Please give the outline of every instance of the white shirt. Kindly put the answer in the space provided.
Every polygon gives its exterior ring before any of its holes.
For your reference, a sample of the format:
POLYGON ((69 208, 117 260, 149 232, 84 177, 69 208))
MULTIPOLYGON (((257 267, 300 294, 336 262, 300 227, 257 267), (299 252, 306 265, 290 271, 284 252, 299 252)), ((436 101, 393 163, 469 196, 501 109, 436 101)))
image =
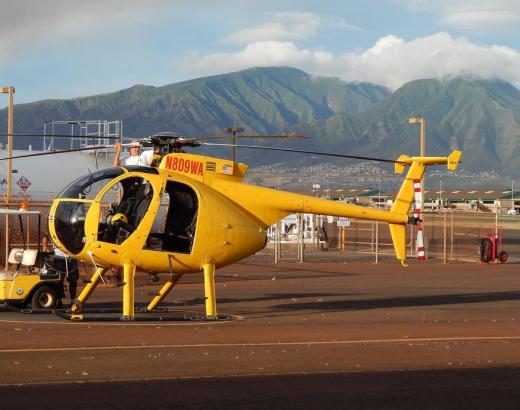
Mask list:
POLYGON ((147 151, 143 151, 140 155, 136 156, 130 156, 126 159, 125 164, 126 165, 131 165, 148 166, 150 165, 153 155, 153 150, 145 150, 147 151))

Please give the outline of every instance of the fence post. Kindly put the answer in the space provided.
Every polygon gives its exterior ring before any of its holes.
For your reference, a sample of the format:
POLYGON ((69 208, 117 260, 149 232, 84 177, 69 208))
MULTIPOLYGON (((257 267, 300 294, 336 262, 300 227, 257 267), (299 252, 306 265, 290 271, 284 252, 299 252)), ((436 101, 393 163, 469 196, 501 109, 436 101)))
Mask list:
POLYGON ((447 262, 447 215, 445 211, 443 213, 443 263, 446 264, 447 262))
POLYGON ((374 253, 374 244, 375 240, 374 236, 374 231, 375 227, 374 226, 375 224, 372 220, 371 225, 371 253, 374 253))
POLYGON ((454 234, 454 213, 452 208, 451 212, 450 231, 450 260, 453 261, 453 252, 454 234))
POLYGON ((5 269, 8 270, 8 266, 9 248, 9 216, 7 215, 5 215, 5 230, 6 228, 5 235, 5 269))
POLYGON ((375 263, 378 264, 378 259, 379 241, 379 221, 375 221, 375 263))
POLYGON ((297 214, 298 230, 298 252, 299 262, 302 263, 304 262, 304 238, 303 215, 300 213, 297 214))
POLYGON ((407 256, 411 258, 413 255, 413 226, 411 223, 409 226, 409 252, 407 256))
POLYGON ((280 234, 281 224, 279 220, 276 224, 275 228, 274 243, 274 263, 278 265, 280 257, 279 251, 281 250, 279 248, 281 236, 280 234))

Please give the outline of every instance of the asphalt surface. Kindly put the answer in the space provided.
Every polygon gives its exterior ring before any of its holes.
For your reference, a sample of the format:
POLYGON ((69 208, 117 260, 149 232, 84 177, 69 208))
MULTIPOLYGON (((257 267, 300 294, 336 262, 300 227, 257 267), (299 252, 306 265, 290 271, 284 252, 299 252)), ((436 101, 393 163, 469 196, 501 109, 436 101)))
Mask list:
MULTIPOLYGON (((0 310, 0 407, 55 408, 62 405, 72 405, 76 408, 225 408, 520 408, 520 265, 411 265, 407 269, 395 264, 252 264, 242 263, 217 271, 218 314, 233 316, 232 320, 211 322, 203 321, 127 322, 70 322, 53 315, 30 315, 0 310)), ((162 305, 170 311, 159 315, 164 317, 199 316, 204 314, 202 275, 185 276, 162 305)), ((97 289, 88 306, 116 310, 120 308, 121 288, 97 289)), ((159 286, 148 284, 146 276, 140 276, 135 298, 141 307, 152 298, 159 286)), ((93 319, 118 314, 87 315, 93 319)))

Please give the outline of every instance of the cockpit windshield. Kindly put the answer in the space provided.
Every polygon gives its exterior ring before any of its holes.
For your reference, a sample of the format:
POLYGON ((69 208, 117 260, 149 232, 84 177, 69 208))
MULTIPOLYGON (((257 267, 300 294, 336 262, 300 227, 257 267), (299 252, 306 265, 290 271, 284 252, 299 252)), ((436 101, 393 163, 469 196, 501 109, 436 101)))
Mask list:
POLYGON ((55 230, 58 238, 70 253, 75 254, 79 253, 83 249, 85 242, 85 237, 84 226, 87 213, 90 206, 90 203, 76 201, 61 201, 57 206, 54 219, 55 230))
POLYGON ((59 198, 84 199, 94 199, 101 189, 111 180, 125 173, 123 169, 119 167, 108 168, 90 174, 80 178, 72 183, 60 193, 59 198))

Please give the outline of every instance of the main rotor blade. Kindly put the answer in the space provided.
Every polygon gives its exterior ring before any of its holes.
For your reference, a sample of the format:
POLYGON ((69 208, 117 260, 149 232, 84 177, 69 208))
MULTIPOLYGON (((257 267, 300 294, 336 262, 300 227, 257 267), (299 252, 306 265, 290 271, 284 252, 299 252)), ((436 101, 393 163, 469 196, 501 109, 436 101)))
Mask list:
POLYGON ((255 149, 275 151, 291 152, 298 153, 327 156, 345 158, 366 160, 373 161, 385 162, 390 163, 403 163, 403 162, 395 160, 386 159, 370 157, 359 156, 340 154, 323 152, 302 150, 279 148, 260 146, 249 145, 231 144, 212 143, 202 142, 201 144, 205 146, 218 146, 233 147, 255 149))
POLYGON ((1 133, 0 137, 5 137, 9 136, 18 137, 35 137, 58 138, 93 138, 91 139, 99 138, 117 140, 123 139, 124 140, 132 138, 125 138, 105 136, 85 136, 81 135, 63 134, 32 134, 28 133, 16 134, 15 133, 11 134, 7 134, 1 133))
POLYGON ((234 139, 232 138, 241 139, 308 139, 310 138, 305 136, 299 135, 238 135, 234 136, 228 135, 218 135, 214 136, 195 137, 196 140, 219 139, 234 139))
POLYGON ((9 157, 1 158, 0 157, 0 161, 3 160, 23 158, 27 158, 32 157, 49 155, 60 154, 74 152, 93 150, 105 149, 109 148, 113 148, 113 145, 106 145, 102 146, 96 146, 87 148, 83 148, 67 150, 46 151, 33 154, 29 154, 9 157))

